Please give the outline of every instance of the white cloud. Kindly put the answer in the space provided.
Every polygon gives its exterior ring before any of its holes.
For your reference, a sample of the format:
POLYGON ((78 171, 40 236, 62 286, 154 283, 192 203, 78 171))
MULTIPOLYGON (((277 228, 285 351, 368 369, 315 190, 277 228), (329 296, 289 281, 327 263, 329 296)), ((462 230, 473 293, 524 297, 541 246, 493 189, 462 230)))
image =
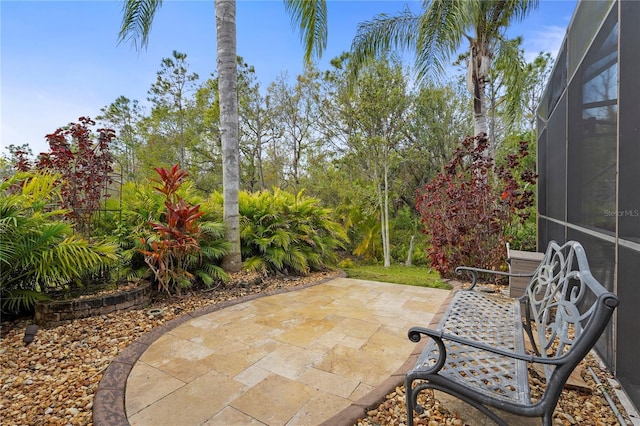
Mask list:
POLYGON ((546 26, 542 29, 533 31, 525 38, 524 46, 525 52, 525 58, 527 62, 532 61, 541 52, 547 52, 551 53, 552 57, 556 57, 564 39, 567 28, 562 26, 546 26))

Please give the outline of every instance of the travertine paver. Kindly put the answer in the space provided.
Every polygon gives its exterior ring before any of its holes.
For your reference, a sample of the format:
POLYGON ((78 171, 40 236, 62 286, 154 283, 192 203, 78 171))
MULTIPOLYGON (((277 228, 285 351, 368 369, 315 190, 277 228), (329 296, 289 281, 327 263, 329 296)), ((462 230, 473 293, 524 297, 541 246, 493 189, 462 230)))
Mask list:
POLYGON ((189 320, 169 331, 149 346, 133 367, 127 381, 125 403, 128 420, 133 425, 299 425, 314 425, 330 418, 379 385, 406 361, 415 345, 406 338, 408 328, 417 324, 428 324, 448 295, 449 291, 341 278, 315 286, 248 301, 189 320))

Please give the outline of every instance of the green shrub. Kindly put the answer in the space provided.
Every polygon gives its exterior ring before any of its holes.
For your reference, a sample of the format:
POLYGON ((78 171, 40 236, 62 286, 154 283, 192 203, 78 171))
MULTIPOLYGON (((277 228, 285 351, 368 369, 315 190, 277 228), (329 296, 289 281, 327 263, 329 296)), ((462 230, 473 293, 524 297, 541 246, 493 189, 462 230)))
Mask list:
POLYGON ((272 192, 266 191, 251 194, 244 192, 239 193, 239 207, 241 218, 241 246, 245 269, 266 272, 270 271, 275 272, 305 274, 310 271, 319 270, 334 266, 337 262, 337 249, 342 247, 347 238, 343 228, 331 218, 331 210, 321 207, 318 199, 304 197, 301 193, 294 195, 277 189, 272 192))
POLYGON ((356 266, 355 262, 350 258, 345 258, 338 263, 338 267, 341 269, 348 269, 355 268, 356 266))
POLYGON ((115 264, 117 260, 117 246, 110 243, 97 241, 89 242, 73 234, 73 228, 63 219, 68 210, 51 209, 57 203, 60 193, 56 175, 43 173, 35 174, 20 173, 0 183, 0 293, 4 310, 14 312, 29 308, 46 293, 55 290, 68 289, 72 286, 82 286, 82 280, 87 274, 96 273, 115 264))
POLYGON ((381 231, 381 226, 379 218, 379 212, 374 209, 368 209, 360 205, 342 205, 337 207, 334 214, 338 219, 347 234, 350 243, 347 248, 352 254, 367 262, 377 262, 382 256, 381 231))

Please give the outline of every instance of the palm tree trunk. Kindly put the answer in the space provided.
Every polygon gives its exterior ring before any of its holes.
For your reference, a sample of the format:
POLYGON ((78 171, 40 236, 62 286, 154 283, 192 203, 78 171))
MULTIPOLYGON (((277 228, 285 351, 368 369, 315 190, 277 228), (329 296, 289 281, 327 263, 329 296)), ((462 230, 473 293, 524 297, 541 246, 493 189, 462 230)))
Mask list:
POLYGON ((226 239, 231 245, 229 253, 223 258, 222 266, 226 271, 236 272, 242 269, 242 263, 240 245, 239 213, 238 196, 240 179, 239 160, 238 124, 237 73, 236 36, 236 0, 215 0, 217 56, 217 63, 219 83, 220 111, 220 129, 222 146, 223 168, 223 194, 224 202, 223 213, 226 226, 226 239))
POLYGON ((485 91, 485 77, 476 73, 474 76, 474 91, 473 95, 474 99, 473 106, 474 104, 474 131, 476 136, 482 133, 488 134, 487 115, 486 113, 487 109, 487 103, 485 91))
POLYGON ((491 64, 491 59, 489 47, 486 43, 480 43, 475 39, 471 39, 470 57, 468 62, 467 85, 469 91, 473 97, 474 120, 474 132, 476 136, 482 133, 488 134, 487 113, 487 101, 485 88, 491 64))

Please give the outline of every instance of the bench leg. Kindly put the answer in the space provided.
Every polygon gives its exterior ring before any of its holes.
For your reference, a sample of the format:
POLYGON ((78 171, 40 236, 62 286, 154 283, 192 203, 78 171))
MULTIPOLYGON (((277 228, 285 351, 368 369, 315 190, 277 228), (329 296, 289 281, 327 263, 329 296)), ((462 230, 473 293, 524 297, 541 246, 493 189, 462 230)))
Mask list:
POLYGON ((406 402, 407 422, 407 426, 413 426, 413 416, 415 405, 413 396, 412 387, 413 378, 408 374, 405 378, 405 398, 406 402))
MULTIPOLYGON (((412 388, 412 384, 415 379, 409 372, 405 379, 405 394, 407 413, 407 426, 413 426, 413 418, 414 412, 420 414, 424 413, 424 408, 417 403, 417 398, 420 392, 427 389, 437 390, 446 393, 467 403, 482 413, 495 422, 498 426, 509 426, 505 421, 487 407, 478 402, 472 400, 457 392, 447 388, 427 382, 427 381, 419 383, 415 388, 412 388)), ((543 421, 543 426, 552 426, 551 420, 553 416, 553 412, 548 416, 545 414, 543 421)))

